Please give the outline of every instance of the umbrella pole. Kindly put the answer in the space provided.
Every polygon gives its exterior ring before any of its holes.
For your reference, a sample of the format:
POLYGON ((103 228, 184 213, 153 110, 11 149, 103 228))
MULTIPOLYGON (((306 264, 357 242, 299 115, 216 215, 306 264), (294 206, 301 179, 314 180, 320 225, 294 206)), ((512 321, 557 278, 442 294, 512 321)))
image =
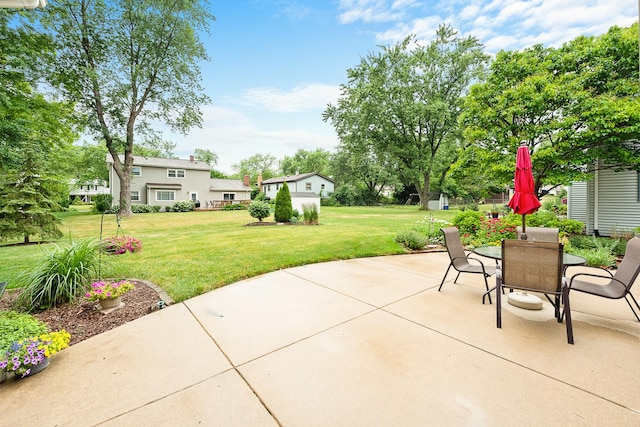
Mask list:
POLYGON ((525 214, 523 214, 522 217, 522 232, 520 236, 520 239, 523 240, 527 240, 526 229, 526 225, 525 214))

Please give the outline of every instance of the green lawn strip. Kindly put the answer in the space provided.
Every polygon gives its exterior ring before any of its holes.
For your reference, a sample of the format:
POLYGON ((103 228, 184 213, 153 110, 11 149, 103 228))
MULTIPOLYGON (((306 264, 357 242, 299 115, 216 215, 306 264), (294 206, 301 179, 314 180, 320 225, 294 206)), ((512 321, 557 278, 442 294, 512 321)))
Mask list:
MULTIPOLYGON (((103 276, 119 276, 146 279, 165 289, 174 300, 180 301, 233 282, 283 268, 326 261, 402 253, 403 249, 394 241, 397 231, 407 228, 432 213, 419 210, 414 206, 385 206, 381 207, 322 207, 319 217, 320 226, 263 226, 253 227, 244 225, 256 221, 245 211, 220 211, 177 213, 138 214, 130 218, 123 218, 118 229, 115 215, 69 215, 63 218, 64 239, 98 238, 102 221, 103 238, 120 233, 141 239, 143 247, 142 252, 109 257, 115 262, 103 268, 103 276)), ((9 281, 10 285, 21 271, 33 265, 42 256, 42 250, 36 245, 26 246, 0 246, 3 261, 0 267, 0 279, 9 281)), ((441 211, 433 215, 439 217, 451 217, 450 211, 441 211)), ((272 215, 264 221, 273 221, 272 215)))

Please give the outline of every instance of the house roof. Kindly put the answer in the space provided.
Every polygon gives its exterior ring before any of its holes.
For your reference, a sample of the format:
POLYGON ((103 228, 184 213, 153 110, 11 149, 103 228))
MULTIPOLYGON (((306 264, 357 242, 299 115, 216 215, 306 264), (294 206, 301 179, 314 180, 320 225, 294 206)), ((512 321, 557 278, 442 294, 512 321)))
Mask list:
MULTIPOLYGON (((163 158, 139 156, 133 156, 133 166, 147 166, 163 168, 173 168, 189 170, 202 170, 211 171, 211 166, 204 162, 196 160, 192 161, 188 159, 163 158)), ((113 159, 109 152, 106 154, 106 160, 109 164, 113 163, 113 159)), ((120 154, 119 159, 124 162, 124 156, 120 154)))
POLYGON ((333 183, 333 180, 322 175, 316 172, 312 172, 310 173, 300 174, 277 177, 271 178, 263 181, 262 184, 274 184, 286 182, 296 182, 312 176, 316 175, 328 181, 333 183))
POLYGON ((226 179, 210 179, 210 190, 215 191, 249 191, 252 189, 248 186, 245 186, 242 180, 226 179))

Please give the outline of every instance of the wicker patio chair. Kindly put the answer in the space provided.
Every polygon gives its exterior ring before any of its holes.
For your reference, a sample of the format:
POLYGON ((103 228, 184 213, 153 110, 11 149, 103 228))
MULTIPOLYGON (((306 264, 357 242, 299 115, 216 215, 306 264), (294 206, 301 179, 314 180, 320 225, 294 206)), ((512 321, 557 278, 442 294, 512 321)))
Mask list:
MULTIPOLYGON (((559 228, 535 227, 527 227, 526 230, 527 240, 537 241, 552 242, 559 242, 559 228)), ((517 234, 519 237, 522 233, 522 227, 517 225, 517 234)))
POLYGON ((640 271, 640 237, 633 237, 627 244, 624 257, 620 265, 613 275, 609 270, 596 267, 588 267, 597 271, 601 274, 589 273, 579 273, 570 278, 569 289, 593 295, 611 299, 619 299, 624 298, 639 322, 640 318, 628 297, 635 303, 636 307, 640 310, 640 306, 637 301, 631 293, 631 289, 640 271), (601 278, 608 279, 607 284, 598 284, 583 280, 586 277, 601 278))
POLYGON ((450 227, 441 229, 444 235, 445 243, 450 260, 450 263, 438 289, 440 291, 452 266, 458 273, 454 281, 456 283, 461 273, 483 274, 485 285, 487 291, 483 296, 482 301, 484 305, 486 295, 489 297, 489 303, 492 304, 487 278, 496 273, 496 267, 487 265, 478 259, 470 257, 465 252, 461 242, 458 229, 454 227, 450 227))
POLYGON ((501 329, 501 320, 502 288, 516 289, 528 292, 543 293, 555 309, 555 317, 558 322, 562 322, 564 313, 566 316, 566 328, 568 344, 574 344, 569 297, 569 288, 562 275, 563 267, 563 247, 562 243, 522 240, 502 240, 502 266, 496 275, 496 299, 497 327, 501 329), (560 296, 564 305, 563 315, 560 312, 560 296), (548 295, 555 295, 554 301, 548 295))

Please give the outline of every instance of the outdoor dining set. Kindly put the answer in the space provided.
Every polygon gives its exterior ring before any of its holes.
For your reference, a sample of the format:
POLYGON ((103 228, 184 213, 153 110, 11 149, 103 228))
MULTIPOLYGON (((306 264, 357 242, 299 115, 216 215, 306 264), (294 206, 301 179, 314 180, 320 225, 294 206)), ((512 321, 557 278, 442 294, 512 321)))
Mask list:
POLYGON ((541 204, 534 192, 534 183, 531 160, 527 145, 518 147, 514 180, 515 191, 508 205, 516 213, 522 215, 522 226, 517 228, 518 239, 503 239, 500 247, 479 247, 472 250, 475 254, 495 260, 495 265, 487 264, 465 252, 457 227, 442 228, 450 262, 438 290, 440 291, 451 268, 455 269, 458 273, 454 281, 456 283, 461 273, 483 274, 486 289, 482 302, 487 298, 491 304, 491 292, 496 291, 496 326, 502 328, 502 296, 508 288, 508 303, 523 309, 542 309, 542 300, 528 292, 543 294, 554 307, 555 317, 560 324, 566 316, 567 342, 574 344, 570 304, 570 290, 610 299, 625 299, 636 319, 640 322, 640 306, 630 290, 640 271, 640 237, 633 237, 627 244, 624 258, 613 274, 609 269, 590 267, 593 271, 574 274, 568 280, 566 273, 568 267, 587 264, 584 258, 564 252, 564 246, 559 240, 559 229, 540 227, 526 228, 526 215, 537 211, 541 204), (487 279, 495 274, 497 284, 491 289, 487 279), (518 293, 513 290, 523 291, 518 293))

